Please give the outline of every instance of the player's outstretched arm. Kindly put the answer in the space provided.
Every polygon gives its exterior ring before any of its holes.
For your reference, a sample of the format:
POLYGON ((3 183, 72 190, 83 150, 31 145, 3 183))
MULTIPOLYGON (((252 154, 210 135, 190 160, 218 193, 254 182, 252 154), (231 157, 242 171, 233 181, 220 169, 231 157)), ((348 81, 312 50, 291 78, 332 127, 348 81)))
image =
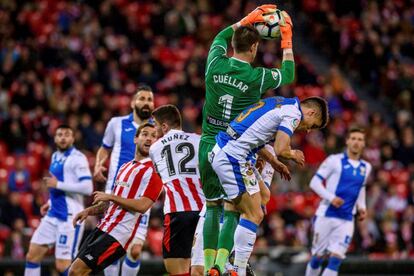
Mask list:
POLYGON ((281 40, 281 47, 283 50, 283 55, 281 71, 282 78, 281 85, 289 84, 293 82, 295 77, 295 67, 292 41, 293 31, 292 32, 293 26, 292 21, 289 15, 283 10, 281 14, 283 19, 280 25, 280 30, 282 39, 281 40))
POLYGON ((98 150, 96 155, 96 159, 94 169, 93 176, 96 181, 100 182, 104 182, 108 179, 103 174, 107 169, 104 165, 110 154, 110 150, 105 148, 106 147, 101 146, 98 150))
POLYGON ((95 192, 94 195, 94 200, 93 204, 95 204, 99 202, 107 202, 111 201, 117 204, 123 208, 128 210, 129 211, 133 212, 144 213, 149 209, 151 208, 154 202, 154 201, 146 197, 142 197, 138 199, 129 199, 118 196, 116 196, 112 194, 107 194, 103 192, 95 192))

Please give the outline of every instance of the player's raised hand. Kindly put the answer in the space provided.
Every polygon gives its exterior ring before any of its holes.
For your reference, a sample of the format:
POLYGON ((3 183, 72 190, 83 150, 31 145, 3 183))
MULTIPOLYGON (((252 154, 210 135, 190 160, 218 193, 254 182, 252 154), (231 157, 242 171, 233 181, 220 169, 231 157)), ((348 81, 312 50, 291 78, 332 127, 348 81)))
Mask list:
POLYGON ((89 215, 87 209, 86 209, 82 211, 77 214, 76 215, 73 220, 72 222, 74 227, 76 227, 77 223, 78 224, 84 223, 83 222, 89 215))
POLYGON ((106 182, 107 180, 103 173, 108 169, 105 166, 97 164, 94 169, 94 175, 93 175, 95 180, 99 182, 106 182))
POLYGON ((102 201, 102 202, 106 202, 111 200, 112 196, 112 195, 104 193, 105 192, 103 192, 98 191, 93 193, 94 199, 94 200, 92 204, 94 205, 102 201))
POLYGON ((259 22, 265 22, 265 20, 264 15, 267 14, 276 12, 277 6, 273 4, 266 4, 258 7, 237 23, 237 26, 245 26, 251 24, 253 24, 259 22))
POLYGON ((341 207, 344 203, 344 200, 343 199, 339 197, 335 197, 331 202, 332 205, 337 208, 341 207))
POLYGON ((46 203, 42 205, 40 209, 40 212, 42 216, 45 216, 48 211, 50 206, 49 203, 46 203))
POLYGON ((298 150, 292 150, 293 158, 292 158, 298 165, 303 166, 304 166, 305 160, 304 153, 302 151, 298 150))
POLYGON ((281 35, 281 48, 284 49, 292 49, 292 31, 293 25, 292 21, 290 17, 286 11, 282 11, 281 14, 282 15, 282 19, 279 24, 280 31, 281 35))

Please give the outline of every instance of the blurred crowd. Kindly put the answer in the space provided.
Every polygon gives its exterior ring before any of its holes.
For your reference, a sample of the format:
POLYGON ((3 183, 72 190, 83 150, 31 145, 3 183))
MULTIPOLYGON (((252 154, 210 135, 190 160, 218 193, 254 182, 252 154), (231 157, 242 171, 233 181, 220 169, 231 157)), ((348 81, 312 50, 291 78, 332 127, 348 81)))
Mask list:
MULTIPOLYGON (((163 0, 157 1, 108 0, 102 1, 56 1, 52 0, 20 1, 0 0, 0 255, 23 260, 33 230, 40 221, 40 207, 48 198, 48 191, 40 182, 41 177, 46 175, 53 147, 53 136, 56 126, 62 122, 68 123, 76 132, 76 146, 87 155, 92 167, 96 151, 101 143, 106 124, 111 117, 130 113, 129 102, 138 84, 146 83, 154 89, 156 106, 168 103, 176 104, 182 112, 185 130, 201 133, 201 112, 204 95, 204 67, 209 45, 218 31, 236 21, 257 5, 254 1, 163 0)), ((291 167, 295 173, 291 182, 284 182, 275 177, 266 219, 259 232, 257 249, 265 249, 271 246, 283 245, 307 248, 310 244, 311 220, 319 199, 308 187, 309 180, 326 156, 343 150, 345 133, 350 124, 358 124, 367 128, 367 148, 364 157, 373 164, 374 169, 367 185, 368 220, 357 225, 351 252, 357 254, 368 254, 372 257, 403 258, 414 255, 414 137, 412 125, 413 50, 414 5, 408 1, 347 1, 346 4, 315 0, 311 1, 295 1, 293 17, 304 13, 307 37, 333 62, 327 74, 319 74, 307 57, 296 52, 296 81, 294 85, 267 92, 267 96, 275 95, 304 97, 314 95, 325 97, 329 102, 331 122, 323 132, 294 135, 293 145, 303 150, 307 161, 306 168, 291 167), (369 112, 370 103, 360 100, 344 75, 358 80, 367 91, 386 104, 393 121, 388 125, 382 113, 369 112)), ((161 202, 154 207, 146 249, 146 255, 161 256, 162 223, 161 202)), ((277 41, 262 41, 255 65, 278 67, 281 62, 281 52, 277 41)), ((90 230, 97 220, 91 220, 87 223, 90 230)))

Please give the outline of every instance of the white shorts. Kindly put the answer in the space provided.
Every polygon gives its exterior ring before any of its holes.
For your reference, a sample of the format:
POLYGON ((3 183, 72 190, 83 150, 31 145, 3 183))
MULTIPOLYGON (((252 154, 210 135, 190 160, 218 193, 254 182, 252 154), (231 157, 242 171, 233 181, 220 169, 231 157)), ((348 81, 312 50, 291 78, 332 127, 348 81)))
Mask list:
POLYGON ((193 244, 191 254, 191 266, 204 266, 204 261, 203 240, 203 231, 204 223, 205 219, 204 216, 200 216, 196 229, 194 236, 193 244))
POLYGON ((253 168, 249 161, 245 160, 237 160, 231 156, 227 154, 216 144, 210 155, 210 162, 219 179, 228 199, 233 199, 245 192, 247 192, 251 195, 260 192, 259 184, 254 173, 253 168))
POLYGON ((147 235, 150 217, 150 213, 151 209, 149 209, 146 213, 142 215, 139 226, 138 227, 134 238, 132 243, 130 244, 143 243, 145 240, 147 235), (138 241, 141 240, 143 241, 138 241))
POLYGON ((313 229, 312 255, 318 255, 322 256, 328 253, 333 253, 345 258, 346 253, 350 244, 352 240, 354 229, 354 221, 351 221, 335 218, 321 216, 317 216, 314 222, 313 229))
POLYGON ((72 216, 68 217, 67 221, 63 221, 53 217, 46 216, 42 218, 38 228, 35 231, 30 242, 39 245, 46 245, 51 246, 55 245, 55 258, 57 259, 72 260, 76 257, 78 249, 83 233, 84 229, 84 225, 78 225, 75 227, 73 227, 72 222, 72 216))

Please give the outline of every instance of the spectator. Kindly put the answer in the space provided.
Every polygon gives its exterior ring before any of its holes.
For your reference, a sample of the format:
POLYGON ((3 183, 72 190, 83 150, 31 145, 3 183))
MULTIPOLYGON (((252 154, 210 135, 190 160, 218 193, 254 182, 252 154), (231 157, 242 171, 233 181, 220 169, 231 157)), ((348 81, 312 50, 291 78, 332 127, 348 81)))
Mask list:
POLYGON ((26 169, 25 164, 26 166, 25 161, 23 157, 19 157, 16 161, 15 167, 16 168, 11 171, 9 175, 9 179, 8 183, 9 191, 14 192, 28 192, 31 188, 30 172, 26 169))

